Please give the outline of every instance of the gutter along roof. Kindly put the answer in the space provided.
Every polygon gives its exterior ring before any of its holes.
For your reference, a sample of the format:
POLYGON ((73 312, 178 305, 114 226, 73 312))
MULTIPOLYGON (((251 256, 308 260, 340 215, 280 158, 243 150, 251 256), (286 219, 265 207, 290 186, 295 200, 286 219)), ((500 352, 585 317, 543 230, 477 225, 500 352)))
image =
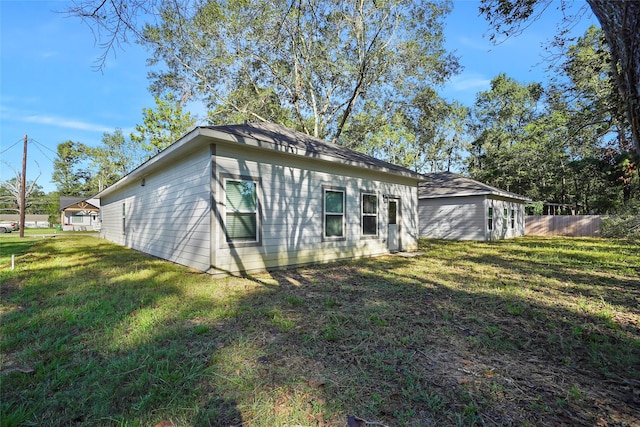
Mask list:
POLYGON ((151 158, 114 184, 99 193, 94 197, 99 198, 105 196, 126 185, 134 179, 141 178, 171 162, 178 156, 191 152, 203 145, 218 142, 244 145, 261 149, 267 149, 290 155, 361 168, 424 181, 425 177, 407 168, 383 161, 362 153, 271 123, 249 123, 240 125, 208 126, 197 127, 179 140, 151 158))

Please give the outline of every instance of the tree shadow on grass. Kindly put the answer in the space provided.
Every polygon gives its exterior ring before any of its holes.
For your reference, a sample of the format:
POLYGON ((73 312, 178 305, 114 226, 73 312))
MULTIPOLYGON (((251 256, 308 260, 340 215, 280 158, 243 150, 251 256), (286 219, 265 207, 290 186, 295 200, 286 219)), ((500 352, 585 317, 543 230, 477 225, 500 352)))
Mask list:
MULTIPOLYGON (((526 293, 500 292, 501 280, 489 280, 483 270, 494 268, 509 280, 508 272, 518 272, 522 288, 533 287, 543 273, 523 274, 520 260, 512 261, 498 251, 494 257, 465 256, 464 246, 434 243, 425 256, 409 259, 390 256, 279 271, 242 279, 213 280, 183 268, 101 241, 70 240, 68 245, 46 242, 31 252, 41 266, 15 275, 16 288, 4 303, 11 308, 2 314, 3 352, 34 371, 3 373, 3 415, 25 409, 24 422, 54 425, 154 425, 166 419, 174 425, 345 425, 347 414, 391 425, 632 425, 640 406, 637 395, 640 338, 637 329, 616 327, 593 314, 576 312, 526 293), (65 256, 71 266, 66 271, 42 261, 65 256)), ((587 279, 577 272, 565 279, 577 284, 587 279)))

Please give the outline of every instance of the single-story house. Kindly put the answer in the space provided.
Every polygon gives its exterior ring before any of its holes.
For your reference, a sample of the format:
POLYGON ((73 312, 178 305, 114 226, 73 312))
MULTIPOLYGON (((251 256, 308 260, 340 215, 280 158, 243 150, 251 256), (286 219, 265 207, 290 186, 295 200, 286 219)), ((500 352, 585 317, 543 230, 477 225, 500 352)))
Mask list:
POLYGON ((78 231, 94 230, 99 228, 100 224, 99 218, 100 206, 100 200, 96 198, 91 198, 60 196, 60 223, 65 231, 69 231, 73 230, 78 231))
POLYGON ((421 183, 419 189, 419 237, 459 240, 492 240, 523 236, 525 228, 525 204, 532 201, 523 196, 496 188, 466 177, 450 172, 425 174, 427 181, 421 183))
MULTIPOLYGON (((25 214, 25 228, 48 228, 51 226, 49 220, 49 215, 45 214, 25 214)), ((0 214, 0 222, 14 222, 19 223, 20 218, 20 214, 0 214)))
POLYGON ((396 251, 415 251, 418 245, 418 184, 424 177, 412 171, 272 123, 197 127, 182 138, 97 195, 101 203, 101 237, 149 254, 216 275, 252 272, 282 267, 385 254, 396 251))

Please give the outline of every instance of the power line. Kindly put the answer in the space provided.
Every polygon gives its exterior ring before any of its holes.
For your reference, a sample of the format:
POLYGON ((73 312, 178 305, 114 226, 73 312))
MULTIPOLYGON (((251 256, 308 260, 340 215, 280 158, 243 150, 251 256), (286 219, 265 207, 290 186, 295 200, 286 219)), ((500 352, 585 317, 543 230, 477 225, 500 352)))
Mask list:
POLYGON ((17 141, 7 148, 1 151, 0 150, 0 154, 4 153, 18 144, 24 140, 22 138, 18 140, 17 141))
POLYGON ((42 155, 50 161, 53 162, 53 160, 40 148, 42 147, 47 149, 55 154, 58 154, 44 145, 33 139, 30 139, 30 142, 35 143, 35 146, 42 155))
POLYGON ((30 138, 30 142, 36 143, 38 145, 43 148, 44 148, 54 154, 57 155, 57 152, 43 144, 36 140, 32 138, 30 138))

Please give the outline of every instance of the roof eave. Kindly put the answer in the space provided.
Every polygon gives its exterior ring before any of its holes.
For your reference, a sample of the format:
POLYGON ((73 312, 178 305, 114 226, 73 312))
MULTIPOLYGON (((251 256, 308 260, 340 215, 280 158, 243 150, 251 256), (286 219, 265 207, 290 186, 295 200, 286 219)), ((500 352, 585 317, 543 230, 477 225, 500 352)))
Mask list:
POLYGON ((483 192, 478 192, 456 193, 443 194, 427 195, 419 195, 419 199, 451 198, 460 197, 483 196, 496 196, 510 199, 519 200, 527 203, 531 202, 531 199, 521 196, 513 194, 502 193, 487 191, 483 192))
POLYGON ((358 168, 371 170, 412 179, 422 182, 426 181, 425 177, 420 174, 410 171, 402 171, 355 161, 351 161, 335 156, 300 149, 293 146, 265 141, 249 137, 241 136, 205 127, 197 127, 174 143, 138 167, 115 183, 97 194, 94 198, 102 198, 127 185, 136 179, 142 178, 152 171, 169 161, 177 153, 189 150, 189 147, 195 148, 199 145, 190 143, 198 138, 203 142, 212 140, 233 144, 242 144, 253 147, 292 155, 346 165, 358 168))

